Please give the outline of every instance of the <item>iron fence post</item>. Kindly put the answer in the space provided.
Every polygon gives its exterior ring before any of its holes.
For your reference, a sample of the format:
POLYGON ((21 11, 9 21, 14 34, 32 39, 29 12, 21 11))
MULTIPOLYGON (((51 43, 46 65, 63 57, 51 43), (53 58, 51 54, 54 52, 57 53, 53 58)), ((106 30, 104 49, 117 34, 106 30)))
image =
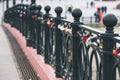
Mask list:
MULTIPOLYGON (((49 27, 46 22, 46 20, 44 24, 45 28, 45 63, 48 63, 49 65, 49 59, 50 55, 49 57, 50 53, 49 55, 49 48, 48 50, 49 46, 48 47, 49 43, 49 27)), ((51 10, 50 6, 45 6, 44 9, 46 13, 44 16, 44 19, 47 20, 48 19, 50 14, 49 13, 50 9, 51 10)))
POLYGON ((22 14, 21 21, 22 19, 21 24, 21 32, 24 37, 25 33, 24 35, 25 28, 24 23, 24 19, 25 15, 24 17, 25 13, 24 15, 24 9, 25 5, 22 4, 22 6, 21 10, 22 8, 21 13, 22 14))
POLYGON ((73 67, 72 72, 73 70, 72 75, 72 80, 82 80, 80 75, 81 75, 80 71, 81 69, 80 70, 81 66, 80 68, 81 64, 82 59, 81 61, 79 54, 80 56, 80 52, 79 45, 80 40, 77 36, 77 31, 78 31, 81 29, 77 26, 83 23, 80 23, 80 18, 82 14, 81 10, 79 9, 74 9, 72 13, 72 15, 74 18, 74 22, 71 24, 72 28, 72 69, 73 67))
POLYGON ((103 19, 103 22, 106 27, 106 31, 105 34, 101 34, 101 36, 103 40, 103 57, 102 55, 103 62, 102 67, 103 65, 103 80, 116 80, 115 76, 116 78, 116 75, 112 75, 115 73, 113 73, 113 69, 115 64, 114 55, 112 54, 113 52, 113 47, 114 47, 116 43, 115 42, 112 38, 113 37, 118 35, 113 33, 115 32, 113 31, 114 27, 117 23, 117 19, 115 15, 111 14, 106 15, 103 19))
POLYGON ((26 36, 26 23, 25 19, 26 15, 26 5, 24 5, 23 8, 23 14, 22 12, 23 16, 23 29, 24 27, 23 32, 23 36, 27 37, 26 36))
POLYGON ((16 2, 16 0, 13 0, 13 6, 15 6, 16 2))
POLYGON ((61 45, 62 41, 62 34, 60 30, 59 31, 58 26, 61 22, 61 14, 63 10, 62 8, 58 6, 58 7, 55 8, 56 15, 55 22, 55 52, 56 60, 55 58, 56 66, 56 77, 63 77, 61 76, 62 66, 62 57, 61 59, 62 55, 61 57, 62 53, 62 43, 61 45))
POLYGON ((42 44, 41 35, 41 27, 42 27, 41 23, 42 11, 41 13, 42 6, 40 5, 37 6, 38 12, 35 14, 37 14, 35 28, 37 29, 35 30, 36 32, 35 36, 36 34, 36 42, 37 54, 43 54, 42 51, 42 47, 41 42, 42 44))
POLYGON ((24 27, 25 25, 25 39, 27 36, 28 30, 27 32, 28 24, 28 19, 27 21, 28 13, 28 5, 24 5, 26 6, 24 18, 25 23, 24 27))
POLYGON ((22 34, 22 14, 23 6, 24 5, 20 4, 20 31, 22 34))
POLYGON ((31 0, 31 4, 35 4, 36 2, 36 0, 31 0))
POLYGON ((6 11, 9 7, 9 0, 6 0, 6 11))
POLYGON ((31 27, 32 35, 32 47, 35 48, 36 48, 36 23, 37 11, 37 5, 32 6, 35 8, 33 9, 31 17, 32 17, 32 22, 31 20, 32 26, 31 25, 32 29, 31 27))
POLYGON ((27 46, 33 46, 34 44, 34 37, 33 33, 34 29, 34 25, 35 13, 34 12, 36 8, 36 5, 34 4, 32 5, 30 5, 29 10, 28 21, 29 25, 28 23, 28 29, 27 42, 27 46))
POLYGON ((20 16, 20 4, 19 4, 16 9, 16 21, 15 19, 16 28, 19 30, 20 16), (19 7, 19 8, 18 9, 18 7, 19 7))

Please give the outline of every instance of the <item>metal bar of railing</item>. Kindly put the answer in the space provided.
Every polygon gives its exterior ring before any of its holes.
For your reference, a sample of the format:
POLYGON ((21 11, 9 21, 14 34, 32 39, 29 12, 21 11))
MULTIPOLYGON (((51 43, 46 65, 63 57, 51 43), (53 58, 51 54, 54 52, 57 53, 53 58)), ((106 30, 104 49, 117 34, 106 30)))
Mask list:
POLYGON ((104 33, 104 32, 94 28, 84 25, 80 25, 79 27, 88 31, 96 34, 100 34, 104 33))

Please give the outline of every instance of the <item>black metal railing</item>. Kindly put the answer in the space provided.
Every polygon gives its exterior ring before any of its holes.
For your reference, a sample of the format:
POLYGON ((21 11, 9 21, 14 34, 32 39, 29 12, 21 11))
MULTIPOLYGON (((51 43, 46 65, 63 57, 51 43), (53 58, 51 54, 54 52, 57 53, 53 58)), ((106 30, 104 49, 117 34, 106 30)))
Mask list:
POLYGON ((46 13, 44 15, 41 11, 42 6, 38 6, 34 4, 29 5, 19 4, 6 10, 4 16, 4 21, 7 23, 11 24, 12 27, 14 27, 20 31, 26 39, 26 46, 31 46, 36 49, 38 54, 43 55, 44 55, 45 62, 46 64, 50 64, 55 70, 56 77, 59 77, 64 79, 65 80, 119 80, 120 70, 119 53, 116 55, 113 54, 114 49, 117 50, 116 48, 119 48, 120 38, 119 34, 115 34, 113 30, 115 25, 117 24, 117 17, 111 14, 106 15, 103 19, 103 23, 106 27, 106 31, 104 32, 90 27, 81 22, 80 21, 82 14, 81 10, 79 9, 75 9, 72 11, 72 15, 74 19, 74 21, 67 20, 63 17, 61 17, 61 14, 63 10, 59 6, 55 8, 56 17, 53 17, 49 12, 51 8, 47 5, 44 9, 46 13))

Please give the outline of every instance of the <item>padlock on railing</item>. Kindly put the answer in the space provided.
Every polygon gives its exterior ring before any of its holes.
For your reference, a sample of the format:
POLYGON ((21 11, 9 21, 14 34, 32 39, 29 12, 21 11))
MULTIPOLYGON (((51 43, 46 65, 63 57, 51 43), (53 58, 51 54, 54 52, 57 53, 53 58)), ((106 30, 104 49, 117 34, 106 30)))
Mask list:
POLYGON ((50 18, 47 20, 46 19, 46 24, 51 27, 55 24, 53 20, 50 18))
POLYGON ((72 33, 72 29, 70 28, 68 23, 62 23, 58 25, 58 29, 59 29, 63 32, 68 33, 72 33))
POLYGON ((31 18, 34 19, 36 18, 36 15, 32 15, 31 18))

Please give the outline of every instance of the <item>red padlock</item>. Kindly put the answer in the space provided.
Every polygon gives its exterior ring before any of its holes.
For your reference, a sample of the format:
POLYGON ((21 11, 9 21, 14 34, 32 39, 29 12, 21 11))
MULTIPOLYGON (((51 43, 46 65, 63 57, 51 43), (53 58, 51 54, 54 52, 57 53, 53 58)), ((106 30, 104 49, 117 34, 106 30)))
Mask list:
POLYGON ((87 41, 88 37, 89 36, 84 35, 86 36, 83 36, 83 40, 86 41, 87 41))

